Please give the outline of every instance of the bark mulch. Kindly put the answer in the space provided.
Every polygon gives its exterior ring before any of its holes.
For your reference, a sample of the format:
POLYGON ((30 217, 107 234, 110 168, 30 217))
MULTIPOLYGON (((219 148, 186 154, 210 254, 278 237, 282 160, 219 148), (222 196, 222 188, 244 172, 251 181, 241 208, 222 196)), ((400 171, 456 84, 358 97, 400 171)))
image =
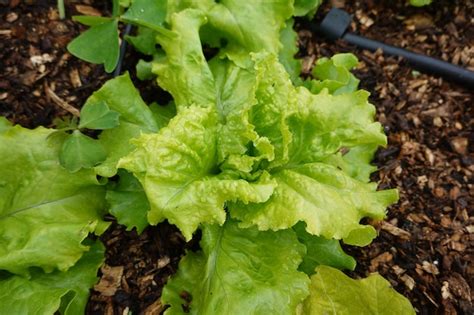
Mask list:
MULTIPOLYGON (((340 52, 353 52, 361 62, 355 73, 361 81, 361 87, 371 92, 371 101, 377 108, 377 118, 385 127, 390 144, 377 153, 375 162, 379 169, 372 179, 380 181, 380 188, 399 188, 401 201, 389 209, 387 220, 373 223, 379 231, 379 237, 366 248, 345 247, 357 259, 358 265, 352 276, 362 278, 372 272, 378 272, 389 280, 396 290, 408 297, 421 314, 473 314, 474 259, 473 255, 474 231, 473 195, 474 149, 473 113, 474 91, 413 70, 403 60, 357 49, 340 42, 332 43, 299 28, 300 45, 304 71, 309 74, 316 58, 340 52)), ((0 114, 14 122, 30 128, 41 125, 52 127, 55 118, 68 116, 110 77, 101 67, 81 62, 66 52, 66 44, 83 29, 71 20, 59 20, 54 1, 38 1, 0 0, 0 114)), ((127 314, 127 310, 137 314, 158 314, 164 309, 159 300, 162 288, 169 276, 174 273, 185 248, 196 247, 196 243, 186 245, 177 229, 165 223, 147 229, 140 236, 114 223, 101 238, 106 246, 106 264, 100 271, 101 280, 92 291, 87 314, 127 314)), ((405 6, 404 1, 346 0, 332 0, 325 4, 315 19, 321 19, 332 3, 354 14, 353 31, 369 37, 443 59, 474 70, 474 3, 469 0, 435 0, 430 7, 416 8, 405 6)), ((69 1, 68 10, 70 15, 88 12, 107 12, 106 1, 86 1, 69 1)), ((147 100, 157 96, 150 86, 139 84, 147 100)))

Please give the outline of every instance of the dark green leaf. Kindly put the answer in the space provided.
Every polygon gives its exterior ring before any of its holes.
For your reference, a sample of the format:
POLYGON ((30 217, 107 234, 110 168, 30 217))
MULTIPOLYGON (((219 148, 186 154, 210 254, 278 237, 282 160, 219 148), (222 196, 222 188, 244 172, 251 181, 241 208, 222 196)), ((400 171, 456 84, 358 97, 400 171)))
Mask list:
POLYGON ((151 110, 156 121, 158 126, 160 129, 168 125, 169 121, 176 115, 176 108, 175 104, 172 102, 166 106, 162 106, 156 103, 151 104, 150 106, 150 110, 151 110))
POLYGON ((110 73, 115 69, 119 58, 119 36, 117 28, 118 26, 118 22, 115 18, 114 20, 93 26, 88 30, 72 41, 67 47, 69 52, 75 56, 86 61, 97 64, 104 64, 106 71, 110 73))
POLYGON ((105 101, 100 101, 96 103, 91 102, 87 102, 81 110, 81 120, 79 126, 79 128, 97 129, 100 130, 110 129, 116 127, 120 124, 119 119, 120 114, 116 111, 110 110, 105 101))
POLYGON ((74 116, 67 116, 63 117, 58 117, 53 120, 53 125, 57 128, 54 128, 60 130, 63 129, 76 129, 78 125, 78 118, 74 116))
POLYGON ((298 52, 297 41, 297 35, 293 28, 294 21, 291 19, 286 22, 285 28, 282 29, 280 33, 280 41, 282 45, 282 48, 279 53, 279 60, 284 66, 286 70, 289 74, 292 81, 295 85, 299 85, 301 81, 299 76, 301 72, 301 60, 294 58, 295 54, 298 52))
POLYGON ((138 29, 137 36, 126 36, 125 39, 134 46, 136 50, 146 55, 153 55, 156 51, 156 31, 145 27, 139 27, 138 29))
POLYGON ((325 265, 340 269, 345 269, 354 270, 356 263, 355 259, 345 253, 342 249, 338 240, 332 239, 325 239, 327 238, 312 235, 306 232, 304 222, 300 222, 292 228, 297 232, 298 240, 306 246, 307 250, 299 269, 309 275, 315 274, 315 268, 320 265, 325 265))
POLYGON ((119 170, 118 174, 120 177, 118 184, 114 187, 107 191, 106 198, 110 206, 110 212, 117 218, 119 223, 125 225, 128 231, 135 227, 140 234, 148 224, 147 217, 147 212, 151 209, 145 193, 139 181, 131 174, 123 170, 119 170))
POLYGON ((62 166, 71 172, 75 172, 83 168, 91 168, 100 163, 106 159, 106 152, 103 147, 98 141, 83 134, 76 129, 65 141, 60 151, 59 159, 62 166))

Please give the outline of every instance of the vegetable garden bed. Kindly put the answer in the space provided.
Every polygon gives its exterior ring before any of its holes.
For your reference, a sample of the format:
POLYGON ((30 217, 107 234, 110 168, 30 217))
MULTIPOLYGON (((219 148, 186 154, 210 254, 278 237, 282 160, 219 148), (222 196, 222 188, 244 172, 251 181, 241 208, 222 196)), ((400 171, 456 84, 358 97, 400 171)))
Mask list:
MULTIPOLYGON (((396 290, 406 296, 420 313, 472 313, 473 261, 473 199, 472 174, 474 170, 473 91, 415 71, 399 60, 384 57, 380 54, 357 50, 342 43, 329 43, 300 27, 297 22, 303 76, 309 76, 317 58, 343 52, 353 52, 360 62, 354 73, 360 80, 360 87, 371 92, 370 100, 376 107, 378 120, 384 125, 388 140, 388 147, 378 150, 375 161, 379 171, 371 176, 381 189, 399 188, 401 201, 389 208, 387 220, 380 222, 370 221, 380 234, 368 247, 343 247, 357 262, 356 270, 348 273, 355 278, 366 277, 372 272, 380 272, 396 290)), ((85 28, 69 20, 60 21, 53 2, 41 1, 34 5, 21 4, 17 1, 0 1, 0 114, 13 122, 29 128, 39 126, 58 127, 57 118, 71 117, 90 95, 111 78, 101 67, 80 61, 66 52, 66 45, 85 28)), ((87 314, 126 314, 128 309, 133 313, 158 314, 164 309, 159 299, 164 285, 170 276, 175 274, 185 250, 198 250, 199 236, 188 243, 176 227, 165 223, 146 228, 140 235, 117 224, 111 215, 105 220, 113 222, 100 238, 105 246, 105 263, 100 272, 101 279, 92 292, 87 308, 87 314)), ((381 3, 374 1, 333 1, 355 15, 355 31, 366 36, 435 56, 474 70, 474 6, 468 1, 435 1, 430 7, 414 8, 397 2, 381 3)), ((146 104, 170 99, 167 92, 157 91, 156 82, 136 80, 134 65, 141 56, 130 49, 124 63, 146 104)), ((85 2, 67 6, 68 14, 107 14, 112 9, 101 1, 85 2)), ((316 19, 330 8, 328 3, 319 10, 316 19)), ((185 291, 180 298, 191 301, 185 291)))

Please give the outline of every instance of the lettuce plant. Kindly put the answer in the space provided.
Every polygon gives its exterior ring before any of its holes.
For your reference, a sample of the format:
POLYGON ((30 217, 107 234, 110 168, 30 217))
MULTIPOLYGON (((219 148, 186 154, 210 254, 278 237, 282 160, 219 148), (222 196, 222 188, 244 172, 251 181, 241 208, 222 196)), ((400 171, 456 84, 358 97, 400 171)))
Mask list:
POLYGON ((307 314, 372 312, 410 314, 413 310, 409 302, 395 291, 377 274, 363 280, 353 280, 337 269, 354 270, 356 261, 342 250, 340 242, 361 247, 369 244, 376 235, 374 227, 361 223, 362 218, 383 219, 386 207, 398 199, 397 190, 379 191, 369 177, 374 168, 369 163, 376 149, 387 143, 381 125, 373 120, 375 109, 368 101, 368 91, 357 90, 358 80, 348 71, 358 63, 353 55, 344 54, 318 60, 313 71, 314 79, 304 81, 299 78, 299 61, 294 59, 296 35, 292 29, 292 17, 314 11, 319 1, 178 1, 154 1, 136 0, 126 4, 111 18, 76 18, 92 27, 68 46, 74 54, 93 62, 104 63, 106 70, 115 68, 116 25, 124 21, 138 26, 138 34, 127 39, 140 51, 151 56, 137 66, 139 77, 156 79, 161 88, 169 92, 173 99, 169 104, 145 104, 127 74, 112 79, 90 97, 81 110, 81 119, 57 130, 41 128, 27 130, 0 120, 2 178, 8 179, 0 184, 0 269, 0 312, 35 313, 39 299, 45 301, 41 313, 52 313, 57 309, 66 314, 80 314, 85 308, 85 288, 91 285, 101 260, 91 254, 102 250, 85 238, 90 233, 101 234, 108 225, 100 219, 106 209, 121 223, 140 232, 149 224, 156 224, 165 220, 177 226, 189 241, 201 230, 200 251, 188 251, 180 263, 178 273, 171 278, 163 291, 162 303, 168 305, 167 314, 307 314), (203 45, 215 48, 217 52, 211 59, 204 54, 203 45), (87 129, 101 131, 96 140, 85 135, 87 129), (87 47, 86 42, 111 35, 87 47), (55 289, 46 292, 46 285, 55 289))

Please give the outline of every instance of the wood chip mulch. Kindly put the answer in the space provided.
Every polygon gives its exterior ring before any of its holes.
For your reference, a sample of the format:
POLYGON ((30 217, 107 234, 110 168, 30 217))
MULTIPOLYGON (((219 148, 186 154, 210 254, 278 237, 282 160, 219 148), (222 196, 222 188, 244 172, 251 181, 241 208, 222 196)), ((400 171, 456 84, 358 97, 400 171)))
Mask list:
MULTIPOLYGON (((396 290, 408 297, 420 314, 473 314, 474 260, 474 191, 473 187, 474 157, 474 91, 413 70, 403 60, 357 49, 341 42, 331 43, 300 28, 300 46, 305 72, 309 73, 316 59, 339 52, 354 52, 362 63, 355 72, 361 81, 361 87, 371 92, 371 102, 377 106, 377 118, 385 127, 390 144, 376 154, 376 162, 380 170, 372 177, 380 183, 380 188, 399 188, 401 201, 389 209, 387 221, 374 223, 380 234, 373 244, 364 248, 345 247, 359 261, 353 277, 364 277, 372 272, 378 272, 389 280, 396 290)), ((53 126, 54 117, 71 116, 71 108, 80 108, 86 98, 109 78, 100 67, 79 61, 67 53, 65 46, 82 28, 70 20, 59 21, 54 1, 38 1, 0 0, 0 114, 26 127, 53 126)), ((106 264, 100 271, 101 280, 92 291, 87 314, 159 314, 164 308, 158 301, 162 288, 168 277, 176 271, 176 266, 186 247, 182 237, 174 227, 166 224, 148 228, 140 236, 114 223, 101 238, 106 246, 106 264)), ((371 38, 443 59, 474 71, 474 3, 469 0, 435 0, 430 7, 416 8, 405 6, 404 1, 348 0, 328 0, 316 17, 320 20, 331 4, 343 8, 354 15, 353 31, 371 38)), ((82 10, 106 11, 106 1, 69 1, 68 14, 78 14, 82 10)), ((140 89, 150 91, 146 86, 140 89)), ((154 97, 151 93, 145 99, 154 97)))

